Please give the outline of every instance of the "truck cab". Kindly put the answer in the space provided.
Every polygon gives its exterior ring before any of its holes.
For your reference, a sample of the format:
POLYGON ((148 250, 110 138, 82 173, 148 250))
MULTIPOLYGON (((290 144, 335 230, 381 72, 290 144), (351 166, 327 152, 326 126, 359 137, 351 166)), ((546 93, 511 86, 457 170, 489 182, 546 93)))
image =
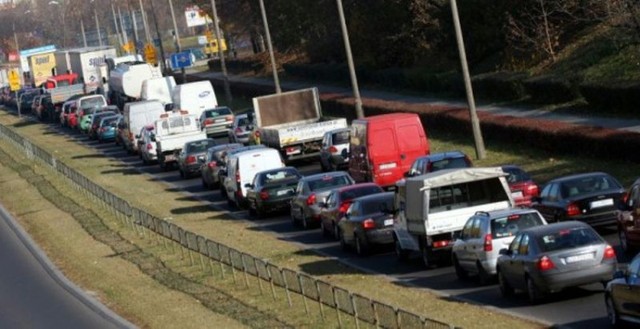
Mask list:
POLYGON ((59 87, 65 86, 69 86, 77 83, 78 79, 78 75, 74 73, 68 73, 64 74, 56 75, 50 77, 43 83, 42 87, 47 90, 52 89, 59 87))

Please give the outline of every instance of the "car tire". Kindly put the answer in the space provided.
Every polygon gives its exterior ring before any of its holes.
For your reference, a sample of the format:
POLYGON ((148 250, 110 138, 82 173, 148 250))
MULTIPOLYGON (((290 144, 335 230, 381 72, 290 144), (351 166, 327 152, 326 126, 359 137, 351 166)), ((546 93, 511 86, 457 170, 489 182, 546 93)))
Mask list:
POLYGON ((368 255, 370 250, 368 243, 360 236, 356 235, 354 237, 355 245, 355 249, 358 256, 363 257, 368 255))
POLYGON ((338 235, 339 233, 339 241, 341 249, 346 252, 350 250, 350 246, 346 241, 343 233, 342 230, 339 230, 338 235))
POLYGON ((333 233, 332 233, 334 240, 338 240, 340 238, 339 233, 341 231, 337 224, 333 222, 332 223, 332 227, 333 233))
POLYGON ((539 303, 543 296, 539 289, 531 278, 527 276, 528 277, 525 277, 526 286, 526 290, 529 302, 534 305, 539 303))
POLYGON ((395 239, 394 248, 397 260, 400 262, 405 262, 408 260, 409 256, 409 251, 403 249, 400 243, 397 239, 395 239))
POLYGON ((299 223, 293 214, 293 209, 291 206, 290 213, 290 217, 292 226, 295 228, 299 226, 299 223))
POLYGON ((255 207, 255 214, 257 219, 262 219, 266 217, 265 215, 266 215, 265 211, 260 207, 256 204, 255 207))
POLYGON ((422 246, 420 252, 421 252, 421 256, 424 266, 428 269, 434 266, 435 264, 432 251, 428 248, 424 246, 422 246))
POLYGON ((513 296, 514 292, 514 290, 511 286, 507 281, 503 274, 499 271, 498 272, 498 280, 500 291, 503 297, 509 297, 513 296))
POLYGON ((303 229, 306 230, 310 229, 310 223, 308 221, 307 216, 306 216, 303 211, 301 221, 301 224, 303 229))
POLYGON ((257 215, 257 211, 253 207, 249 206, 248 210, 249 216, 253 218, 257 218, 258 217, 257 215))
POLYGON ((326 228, 324 224, 324 221, 321 220, 320 225, 321 232, 323 237, 328 239, 329 237, 330 239, 330 234, 328 230, 326 228))
POLYGON ((459 280, 465 280, 468 278, 468 274, 461 266, 455 254, 453 254, 452 257, 452 261, 456 275, 459 280))
POLYGON ((618 234, 620 242, 620 246, 623 251, 623 252, 628 253, 631 251, 628 244, 628 237, 626 231, 622 228, 618 228, 618 234))
POLYGON ((481 261, 477 261, 476 264, 478 276, 479 284, 483 286, 488 284, 491 280, 491 276, 486 271, 480 262, 481 261))
POLYGON ((606 293, 608 294, 605 294, 605 303, 607 315, 607 317, 612 328, 621 328, 623 327, 623 323, 622 323, 619 315, 616 309, 610 294, 606 293))

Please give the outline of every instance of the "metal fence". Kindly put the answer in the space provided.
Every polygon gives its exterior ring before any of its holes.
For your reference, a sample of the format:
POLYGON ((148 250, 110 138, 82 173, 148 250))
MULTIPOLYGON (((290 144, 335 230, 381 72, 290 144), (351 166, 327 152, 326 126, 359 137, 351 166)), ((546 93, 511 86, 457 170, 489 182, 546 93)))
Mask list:
POLYGON ((132 206, 125 200, 104 189, 74 169, 59 161, 49 153, 7 127, 0 125, 0 137, 23 151, 27 158, 46 164, 63 177, 76 189, 109 212, 129 228, 146 237, 155 238, 157 242, 174 250, 176 244, 183 255, 186 253, 192 265, 196 264, 198 256, 201 268, 206 271, 219 267, 220 278, 224 279, 230 274, 236 284, 249 285, 249 276, 257 279, 260 293, 270 293, 274 300, 284 298, 290 307, 303 307, 307 315, 317 311, 323 320, 333 316, 341 327, 354 324, 358 329, 362 324, 382 328, 454 328, 454 326, 418 315, 349 291, 306 274, 282 267, 188 231, 175 224, 154 216, 142 210, 132 206), (292 293, 302 298, 302 305, 293 302, 292 293), (275 288, 284 289, 284 296, 277 294, 275 288))

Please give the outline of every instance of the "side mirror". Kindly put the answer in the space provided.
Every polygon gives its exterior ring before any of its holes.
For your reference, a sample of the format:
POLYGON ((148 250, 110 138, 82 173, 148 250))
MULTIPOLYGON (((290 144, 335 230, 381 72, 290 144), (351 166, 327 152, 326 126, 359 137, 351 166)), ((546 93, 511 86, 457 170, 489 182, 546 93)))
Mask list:
POLYGON ((499 250, 499 255, 511 256, 511 254, 512 254, 510 250, 505 248, 506 249, 503 249, 499 250))
POLYGON ((135 137, 136 139, 140 139, 140 135, 138 134, 136 134, 135 137))
POLYGON ((411 177, 410 174, 410 172, 408 171, 403 173, 403 177, 407 178, 410 177, 411 177))
POLYGON ((247 183, 243 186, 250 189, 254 188, 253 187, 253 184, 249 183, 247 183))
POLYGON ((535 196, 537 197, 533 197, 532 200, 533 202, 540 203, 542 202, 542 198, 539 196, 535 196))

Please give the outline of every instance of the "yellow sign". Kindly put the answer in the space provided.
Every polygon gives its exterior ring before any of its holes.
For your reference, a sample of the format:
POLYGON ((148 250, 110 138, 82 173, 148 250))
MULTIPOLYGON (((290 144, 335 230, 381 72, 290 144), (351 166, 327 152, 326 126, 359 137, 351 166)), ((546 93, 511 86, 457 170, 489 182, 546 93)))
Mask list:
POLYGON ((128 43, 127 43, 122 46, 123 50, 127 52, 131 52, 135 50, 135 46, 133 42, 134 41, 128 41, 128 43))
POLYGON ((151 44, 147 43, 144 50, 146 61, 151 64, 156 65, 157 65, 157 58, 156 51, 155 47, 151 44))
POLYGON ((20 89, 21 88, 20 77, 19 72, 15 69, 13 69, 8 72, 8 78, 11 91, 16 91, 20 89))
MULTIPOLYGON (((209 42, 204 48, 204 53, 208 55, 208 54, 217 55, 218 51, 218 43, 216 38, 208 38, 208 42, 209 42)), ((221 39, 221 50, 226 52, 227 48, 227 47, 225 39, 221 39)))
POLYGON ((56 65, 54 53, 46 53, 48 54, 33 55, 29 57, 30 64, 33 80, 35 86, 39 86, 46 81, 49 77, 53 75, 52 71, 56 65))

